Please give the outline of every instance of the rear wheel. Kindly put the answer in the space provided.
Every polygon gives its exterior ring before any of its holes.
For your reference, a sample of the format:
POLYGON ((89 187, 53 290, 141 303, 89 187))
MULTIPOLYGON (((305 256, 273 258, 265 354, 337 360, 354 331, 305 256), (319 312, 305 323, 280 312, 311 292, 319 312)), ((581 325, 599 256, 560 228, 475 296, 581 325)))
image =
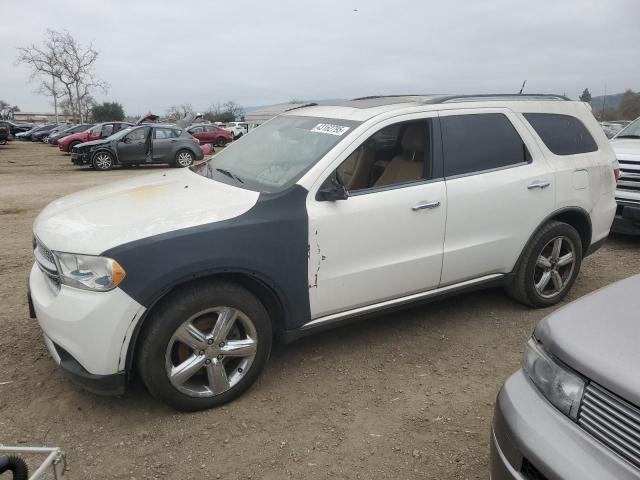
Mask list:
POLYGON ((109 170, 113 168, 114 162, 113 156, 108 152, 104 151, 100 151, 93 155, 91 164, 95 170, 104 171, 109 170))
POLYGON ((216 142, 216 145, 220 147, 224 147, 225 146, 227 142, 225 138, 223 137, 219 137, 216 142))
POLYGON ((138 372, 151 394, 179 411, 194 411, 212 408, 233 400, 250 387, 260 374, 270 354, 272 339, 271 323, 268 314, 261 302, 247 290, 235 284, 217 281, 189 286, 172 294, 153 314, 143 329, 137 357, 138 372))
POLYGON ((177 153, 175 159, 175 163, 177 167, 187 167, 191 166, 194 162, 194 156, 190 151, 186 150, 182 150, 177 153))
POLYGON ((508 293, 517 300, 528 305, 539 308, 554 305, 564 298, 572 286, 580 270, 582 257, 582 243, 579 233, 570 225, 556 221, 551 221, 538 231, 527 247, 513 282, 507 289, 508 293))

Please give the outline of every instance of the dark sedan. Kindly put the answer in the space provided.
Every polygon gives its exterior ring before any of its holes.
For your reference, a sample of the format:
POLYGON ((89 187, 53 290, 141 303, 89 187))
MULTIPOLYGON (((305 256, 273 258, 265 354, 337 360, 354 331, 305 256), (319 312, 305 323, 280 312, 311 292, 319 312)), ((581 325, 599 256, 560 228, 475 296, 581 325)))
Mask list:
POLYGON ((42 129, 32 134, 31 141, 36 142, 38 141, 45 142, 49 135, 57 133, 68 128, 69 124, 59 124, 53 126, 49 128, 42 129))
POLYGON ((25 123, 19 124, 8 120, 4 120, 0 122, 0 123, 5 124, 9 129, 11 137, 15 137, 19 133, 25 132, 31 130, 36 125, 25 123))
POLYGON ((53 129, 57 124, 53 124, 49 124, 35 127, 30 130, 16 134, 15 138, 28 141, 32 140, 33 135, 41 131, 53 129))
POLYGON ((50 134, 47 139, 47 143, 53 146, 57 146, 59 140, 69 135, 80 132, 83 132, 93 127, 96 124, 81 124, 73 125, 59 132, 50 134))
POLYGON ((87 142, 74 146, 72 150, 72 162, 77 165, 89 165, 97 170, 108 170, 116 166, 128 166, 146 164, 169 164, 178 167, 188 167, 196 161, 205 158, 197 140, 184 130, 175 126, 163 125, 142 125, 123 130, 105 139, 87 142))

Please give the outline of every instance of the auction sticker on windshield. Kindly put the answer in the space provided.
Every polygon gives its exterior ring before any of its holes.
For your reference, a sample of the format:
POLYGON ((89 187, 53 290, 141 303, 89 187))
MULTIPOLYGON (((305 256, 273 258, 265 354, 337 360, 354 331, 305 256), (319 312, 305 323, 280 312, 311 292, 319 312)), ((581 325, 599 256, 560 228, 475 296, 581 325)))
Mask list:
POLYGON ((342 125, 326 124, 318 124, 310 131, 312 132, 329 134, 339 136, 343 135, 351 127, 340 126, 342 125))

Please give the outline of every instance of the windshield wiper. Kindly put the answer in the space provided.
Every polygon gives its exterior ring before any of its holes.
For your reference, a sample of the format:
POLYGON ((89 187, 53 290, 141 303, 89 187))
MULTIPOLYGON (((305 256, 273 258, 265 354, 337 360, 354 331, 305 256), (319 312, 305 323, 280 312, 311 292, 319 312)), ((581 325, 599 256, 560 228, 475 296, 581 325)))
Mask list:
POLYGON ((625 135, 619 135, 615 138, 640 138, 640 135, 634 135, 629 134, 625 135))
POLYGON ((216 171, 218 171, 232 179, 240 183, 244 183, 242 179, 233 174, 229 171, 225 169, 220 168, 216 168, 216 171))

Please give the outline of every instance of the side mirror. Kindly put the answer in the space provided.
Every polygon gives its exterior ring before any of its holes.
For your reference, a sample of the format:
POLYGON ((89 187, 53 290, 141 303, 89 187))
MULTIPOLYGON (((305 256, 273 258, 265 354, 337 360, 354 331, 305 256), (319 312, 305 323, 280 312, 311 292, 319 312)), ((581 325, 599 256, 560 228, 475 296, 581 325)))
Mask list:
POLYGON ((346 200, 350 196, 336 170, 332 175, 327 178, 317 193, 316 200, 323 201, 329 201, 346 200))

